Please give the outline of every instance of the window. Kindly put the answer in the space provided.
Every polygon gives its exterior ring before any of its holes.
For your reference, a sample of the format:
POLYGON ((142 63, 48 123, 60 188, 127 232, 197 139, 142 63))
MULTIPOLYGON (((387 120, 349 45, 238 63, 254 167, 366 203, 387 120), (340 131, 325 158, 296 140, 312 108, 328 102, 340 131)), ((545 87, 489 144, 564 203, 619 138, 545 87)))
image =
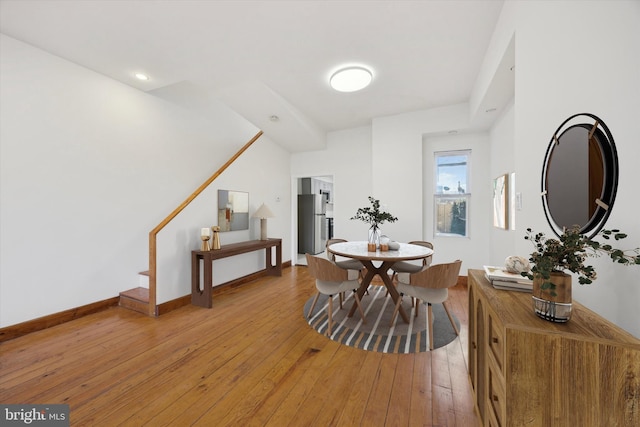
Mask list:
POLYGON ((469 183, 469 170, 471 150, 435 152, 435 184, 434 199, 435 213, 434 236, 449 236, 468 237, 468 214, 470 196, 469 183))

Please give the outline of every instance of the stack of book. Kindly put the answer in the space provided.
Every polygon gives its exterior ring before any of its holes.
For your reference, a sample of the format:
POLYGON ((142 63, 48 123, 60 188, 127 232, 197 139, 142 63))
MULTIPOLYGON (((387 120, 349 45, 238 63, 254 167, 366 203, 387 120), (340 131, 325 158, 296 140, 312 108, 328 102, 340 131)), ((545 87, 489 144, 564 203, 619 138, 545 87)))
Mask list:
POLYGON ((525 277, 519 274, 507 272, 503 267, 484 266, 485 275, 495 289, 513 290, 527 292, 532 292, 532 281, 525 277))

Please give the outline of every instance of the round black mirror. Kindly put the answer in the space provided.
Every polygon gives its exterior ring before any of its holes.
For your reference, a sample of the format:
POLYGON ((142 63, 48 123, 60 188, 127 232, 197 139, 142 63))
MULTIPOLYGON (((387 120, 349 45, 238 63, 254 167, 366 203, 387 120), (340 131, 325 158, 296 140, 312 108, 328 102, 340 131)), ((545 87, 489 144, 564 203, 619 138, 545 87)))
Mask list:
POLYGON ((582 233, 592 237, 603 227, 612 209, 617 189, 618 177, 618 162, 617 153, 613 138, 609 130, 602 120, 592 114, 582 113, 570 117, 562 123, 553 135, 549 144, 544 161, 542 179, 542 198, 545 214, 550 225, 557 235, 561 235, 564 229, 578 225, 582 233))

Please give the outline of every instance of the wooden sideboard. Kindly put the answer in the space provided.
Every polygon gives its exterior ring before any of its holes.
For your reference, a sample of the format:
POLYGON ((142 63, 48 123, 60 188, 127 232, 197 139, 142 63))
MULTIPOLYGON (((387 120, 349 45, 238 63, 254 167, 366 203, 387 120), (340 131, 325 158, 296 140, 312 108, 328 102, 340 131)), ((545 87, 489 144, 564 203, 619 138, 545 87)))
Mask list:
POLYGON ((563 324, 549 322, 539 318, 533 312, 530 293, 494 289, 486 278, 482 270, 469 270, 469 371, 474 397, 474 403, 484 426, 640 426, 640 340, 574 301, 571 321, 563 324))
POLYGON ((205 251, 192 251, 192 291, 191 300, 192 304, 208 308, 212 308, 212 295, 213 269, 212 264, 214 260, 220 259, 260 250, 265 250, 265 269, 261 271, 268 275, 282 276, 282 239, 270 238, 265 240, 255 240, 236 243, 226 245, 222 245, 220 249, 205 251), (203 260, 203 279, 200 284, 200 261, 203 260), (275 248, 275 264, 273 261, 272 248, 275 248))

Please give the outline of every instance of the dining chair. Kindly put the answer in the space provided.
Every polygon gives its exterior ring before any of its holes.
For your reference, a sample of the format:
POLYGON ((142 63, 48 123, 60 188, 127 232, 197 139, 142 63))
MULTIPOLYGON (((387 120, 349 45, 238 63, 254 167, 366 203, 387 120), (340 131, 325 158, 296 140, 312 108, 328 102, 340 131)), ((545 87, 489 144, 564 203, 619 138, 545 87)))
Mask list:
MULTIPOLYGON (((420 265, 414 262, 408 261, 401 261, 397 262, 393 265, 391 269, 393 273, 392 276, 392 282, 396 282, 399 273, 416 273, 420 271, 424 268, 430 265, 432 261, 432 255, 422 259, 420 265)), ((433 244, 427 241, 410 241, 409 244, 411 244, 423 246, 433 250, 433 244)), ((414 300, 412 297, 412 308, 414 305, 414 300)))
POLYGON ((404 295, 410 296, 416 299, 415 310, 415 316, 418 316, 419 301, 421 300, 427 303, 428 326, 430 341, 430 349, 433 349, 433 331, 432 304, 441 303, 443 306, 456 334, 459 335, 459 331, 445 303, 448 297, 448 288, 456 286, 462 262, 460 259, 450 263, 437 264, 426 267, 420 271, 415 273, 400 273, 398 276, 397 288, 400 295, 397 301, 391 321, 391 325, 393 325, 404 295))
MULTIPOLYGON (((328 328, 327 333, 330 337, 332 329, 333 296, 349 290, 353 291, 355 300, 364 324, 366 321, 359 297, 356 292, 359 285, 356 271, 343 269, 330 260, 308 254, 305 254, 310 273, 315 279, 316 287, 318 291, 307 314, 308 319, 311 315, 321 293, 328 296, 328 328)), ((340 299, 340 308, 342 308, 342 299, 340 299)))
POLYGON ((360 261, 352 259, 346 259, 343 257, 338 258, 335 254, 329 252, 328 247, 334 243, 338 243, 347 242, 347 240, 338 238, 327 239, 326 248, 326 254, 328 259, 332 261, 341 268, 349 270, 355 270, 359 272, 359 277, 362 277, 361 273, 364 268, 363 264, 360 261))
MULTIPOLYGON (((332 261, 341 268, 348 270, 354 270, 358 272, 358 279, 361 280, 364 276, 364 268, 363 264, 359 261, 354 259, 350 259, 343 257, 338 257, 332 253, 328 250, 329 246, 335 243, 347 242, 347 240, 339 238, 333 238, 327 240, 326 245, 326 254, 328 259, 332 261)), ((340 298, 341 302, 344 297, 344 293, 340 293, 340 298)))
MULTIPOLYGON (((417 264, 413 262, 409 261, 400 261, 395 263, 391 268, 393 272, 392 280, 398 279, 397 278, 398 273, 416 273, 420 271, 425 267, 430 265, 432 261, 432 254, 422 260, 421 264, 417 264)), ((434 247, 432 243, 425 241, 410 241, 409 244, 419 245, 432 249, 434 247)))

